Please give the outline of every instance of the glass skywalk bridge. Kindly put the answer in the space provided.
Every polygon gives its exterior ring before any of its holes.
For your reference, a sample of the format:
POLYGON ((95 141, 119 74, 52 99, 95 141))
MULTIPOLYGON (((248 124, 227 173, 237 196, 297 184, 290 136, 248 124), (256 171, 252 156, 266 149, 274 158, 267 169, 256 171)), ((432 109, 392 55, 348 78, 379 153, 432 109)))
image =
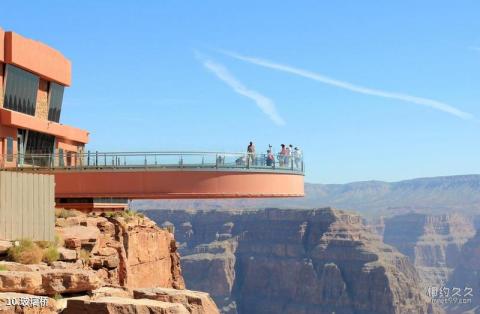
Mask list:
POLYGON ((304 170, 303 156, 295 156, 273 155, 269 159, 267 154, 232 153, 222 152, 102 152, 68 153, 62 154, 29 154, 7 155, 1 160, 10 161, 17 160, 16 167, 9 166, 10 170, 16 169, 30 171, 37 170, 41 171, 50 170, 110 170, 144 169, 201 170, 259 171, 277 172, 303 174, 304 170))
POLYGON ((270 156, 263 154, 213 152, 108 152, 63 153, 57 154, 38 154, 6 155, 1 157, 2 170, 30 172, 55 176, 55 190, 56 206, 60 207, 84 210, 112 210, 123 209, 130 199, 187 199, 300 197, 304 196, 304 179, 305 165, 301 156, 284 156, 280 155, 270 156), (4 164, 13 165, 6 168, 4 164))

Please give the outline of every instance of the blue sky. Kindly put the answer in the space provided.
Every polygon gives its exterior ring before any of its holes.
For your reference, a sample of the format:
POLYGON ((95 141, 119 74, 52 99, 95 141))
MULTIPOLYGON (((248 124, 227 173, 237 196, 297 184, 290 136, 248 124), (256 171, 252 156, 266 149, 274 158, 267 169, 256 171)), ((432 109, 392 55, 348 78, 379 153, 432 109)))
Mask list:
POLYGON ((260 151, 271 144, 277 147, 282 143, 298 145, 304 150, 307 166, 307 182, 338 183, 371 179, 391 181, 416 177, 473 173, 480 173, 480 18, 480 2, 476 1, 341 1, 193 1, 189 2, 169 1, 53 1, 45 2, 3 0, 0 15, 0 27, 44 42, 63 52, 73 62, 73 86, 66 91, 61 122, 88 129, 91 133, 90 149, 103 151, 174 150, 243 151, 251 139, 260 151), (386 92, 403 94, 393 98, 384 97, 386 92), (275 65, 265 68, 265 60, 275 65), (336 80, 328 83, 324 76, 336 80))

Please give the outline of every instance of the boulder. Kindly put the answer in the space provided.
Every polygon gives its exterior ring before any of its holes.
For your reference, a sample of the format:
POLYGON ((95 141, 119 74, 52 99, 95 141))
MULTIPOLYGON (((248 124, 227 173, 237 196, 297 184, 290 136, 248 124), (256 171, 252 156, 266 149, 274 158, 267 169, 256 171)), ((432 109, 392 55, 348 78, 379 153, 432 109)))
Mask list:
POLYGON ((116 297, 127 298, 131 298, 131 296, 129 292, 125 289, 113 287, 102 287, 100 288, 95 290, 91 292, 92 298, 92 299, 96 299, 106 297, 116 297))
POLYGON ((71 249, 80 249, 81 245, 81 240, 77 238, 68 238, 64 240, 64 244, 66 248, 71 249))
POLYGON ((77 254, 76 250, 69 249, 65 248, 61 247, 63 248, 59 248, 58 251, 60 255, 60 260, 63 261, 73 261, 77 259, 77 254))
POLYGON ((6 254, 9 248, 12 247, 12 242, 4 240, 0 240, 0 255, 2 255, 6 254))
POLYGON ((0 267, 4 268, 7 271, 37 271, 39 270, 41 266, 36 264, 25 265, 25 264, 18 263, 14 262, 2 261, 0 263, 0 267))
POLYGON ((79 296, 71 297, 61 298, 56 301, 56 306, 58 314, 59 313, 65 313, 63 312, 66 308, 69 300, 82 300, 86 301, 90 300, 90 297, 87 295, 81 295, 83 296, 79 296))
POLYGON ((115 268, 119 266, 120 261, 118 256, 114 255, 115 256, 94 256, 90 258, 89 262, 92 268, 96 270, 97 270, 103 267, 110 269, 111 269, 115 268))
POLYGON ((42 294, 52 295, 56 293, 74 293, 90 291, 94 290, 102 286, 103 282, 99 279, 93 271, 81 270, 54 270, 41 273, 44 293, 42 294))
POLYGON ((168 288, 150 288, 146 289, 135 289, 133 292, 135 299, 148 299, 173 303, 180 303, 192 314, 218 314, 220 313, 214 302, 210 297, 208 293, 186 290, 180 290, 168 288))
POLYGON ((17 292, 34 294, 39 295, 50 295, 66 293, 75 293, 92 291, 102 286, 102 282, 92 271, 80 270, 69 270, 51 269, 37 272, 25 271, 4 271, 0 272, 0 292, 17 292))
MULTIPOLYGON (((64 240, 71 239, 79 239, 82 244, 95 242, 98 238, 100 234, 99 228, 92 226, 72 225, 74 226, 69 226, 62 228, 57 228, 57 230, 60 235, 64 240)), ((71 218, 76 218, 75 216, 71 218)))
POLYGON ((50 263, 50 267, 54 269, 64 269, 62 270, 71 269, 83 269, 83 265, 81 260, 78 260, 74 263, 71 262, 57 261, 50 263))
POLYGON ((115 255, 117 254, 117 250, 115 248, 109 247, 101 247, 103 248, 99 248, 97 254, 103 256, 108 256, 115 255))
POLYGON ((132 299, 116 297, 105 297, 94 300, 87 301, 85 300, 72 299, 67 301, 67 307, 64 311, 65 314, 95 314, 99 313, 108 314, 135 313, 164 314, 190 314, 188 310, 183 305, 176 303, 168 303, 159 301, 144 299, 132 299))
POLYGON ((29 294, 18 293, 10 292, 5 293, 0 293, 0 313, 7 314, 51 314, 57 313, 56 305, 56 301, 53 299, 45 297, 41 297, 29 294))

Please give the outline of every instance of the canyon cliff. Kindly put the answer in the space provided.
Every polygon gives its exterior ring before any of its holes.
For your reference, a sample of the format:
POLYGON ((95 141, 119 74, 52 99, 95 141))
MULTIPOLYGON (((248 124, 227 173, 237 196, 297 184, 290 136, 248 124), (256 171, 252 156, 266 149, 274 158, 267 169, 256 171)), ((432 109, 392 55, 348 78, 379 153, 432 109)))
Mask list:
POLYGON ((63 217, 57 217, 56 223, 57 244, 39 243, 30 245, 54 245, 59 257, 49 261, 24 264, 7 260, 6 252, 13 244, 9 241, 0 241, 0 313, 34 313, 51 314, 58 313, 77 314, 104 313, 108 314, 127 313, 196 314, 215 314, 220 313, 214 302, 207 293, 186 290, 180 263, 180 258, 174 236, 169 230, 160 228, 148 218, 132 212, 105 213, 100 216, 63 211, 63 217), (45 306, 24 305, 28 300, 41 300, 37 298, 43 298, 45 306))
POLYGON ((409 257, 420 275, 426 287, 430 287, 434 286, 439 287, 446 284, 453 271, 457 266, 459 262, 463 245, 471 238, 475 235, 475 230, 472 220, 460 214, 436 215, 429 215, 418 213, 411 213, 400 215, 385 219, 383 239, 385 243, 392 245, 402 253, 409 257))
POLYGON ((446 286, 449 287, 456 287, 462 289, 462 295, 465 295, 465 289, 472 289, 473 296, 466 299, 464 304, 450 304, 446 307, 449 313, 469 313, 478 313, 480 310, 480 301, 478 297, 478 294, 480 290, 480 233, 477 232, 475 236, 467 242, 463 246, 456 266, 452 273, 446 286))
POLYGON ((310 210, 289 210, 271 209, 244 211, 149 210, 144 213, 164 227, 174 228, 182 259, 183 272, 188 288, 210 292, 223 313, 293 313, 297 314, 330 313, 431 313, 437 310, 430 303, 421 287, 420 277, 406 257, 390 246, 383 244, 377 235, 364 225, 360 217, 343 211, 327 208, 310 210))

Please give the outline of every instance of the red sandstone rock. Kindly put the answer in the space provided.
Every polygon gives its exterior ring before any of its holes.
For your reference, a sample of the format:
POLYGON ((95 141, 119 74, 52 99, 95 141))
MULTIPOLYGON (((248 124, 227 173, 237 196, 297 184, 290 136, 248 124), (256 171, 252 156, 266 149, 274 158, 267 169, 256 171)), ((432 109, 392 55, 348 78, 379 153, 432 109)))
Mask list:
MULTIPOLYGON (((31 305, 32 300, 37 299, 38 301, 38 296, 28 294, 20 293, 8 292, 6 293, 0 293, 0 313, 5 314, 56 314, 57 312, 56 304, 55 299, 47 298, 45 306, 23 306, 19 304, 26 301, 28 301, 31 305), (9 305, 13 302, 18 303, 17 305, 9 305)), ((37 301, 32 301, 36 304, 37 301)))
POLYGON ((133 292, 135 299, 149 299, 172 303, 180 303, 192 314, 218 314, 220 313, 214 302, 210 297, 208 293, 186 290, 180 290, 168 288, 152 288, 148 289, 135 289, 133 292))
POLYGON ((75 261, 77 258, 77 252, 74 250, 63 248, 59 248, 58 251, 60 255, 60 258, 58 258, 62 261, 75 261))
POLYGON ((88 301, 80 300, 68 300, 67 307, 64 312, 66 314, 96 314, 100 313, 109 314, 144 313, 153 314, 189 314, 188 310, 183 305, 176 303, 169 303, 145 299, 132 299, 113 297, 106 297, 95 300, 88 301))
POLYGON ((49 270, 36 272, 28 271, 4 271, 0 272, 0 292, 16 292, 40 295, 54 295, 54 294, 86 292, 94 290, 102 286, 102 282, 92 271, 78 270, 57 270, 53 269, 49 270))
POLYGON ((173 235, 166 231, 159 228, 153 223, 145 223, 146 219, 135 219, 129 222, 119 219, 118 228, 123 231, 119 238, 128 254, 121 254, 120 258, 124 260, 119 262, 121 267, 123 264, 124 285, 130 288, 171 287, 181 289, 185 287, 181 274, 180 261, 173 235))
POLYGON ((81 240, 77 238, 66 238, 68 239, 64 239, 64 244, 66 248, 71 249, 79 249, 81 246, 81 240))

